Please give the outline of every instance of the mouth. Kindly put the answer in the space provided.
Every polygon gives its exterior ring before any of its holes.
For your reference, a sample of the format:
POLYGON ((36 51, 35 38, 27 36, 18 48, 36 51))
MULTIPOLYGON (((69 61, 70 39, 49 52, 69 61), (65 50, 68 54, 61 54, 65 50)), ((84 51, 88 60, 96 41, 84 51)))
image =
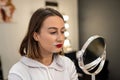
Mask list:
POLYGON ((63 44, 57 44, 56 46, 57 48, 61 48, 63 44))

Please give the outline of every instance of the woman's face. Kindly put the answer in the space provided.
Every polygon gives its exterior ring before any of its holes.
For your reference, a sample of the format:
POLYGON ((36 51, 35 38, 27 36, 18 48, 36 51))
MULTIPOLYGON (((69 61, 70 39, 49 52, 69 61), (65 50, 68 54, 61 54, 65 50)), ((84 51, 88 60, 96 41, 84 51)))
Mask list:
POLYGON ((64 23, 63 19, 58 16, 51 16, 47 18, 46 18, 43 23, 43 24, 39 33, 35 33, 36 35, 36 39, 38 42, 40 47, 40 51, 44 53, 47 52, 49 53, 60 52, 64 43, 65 36, 64 35, 65 30, 64 23))

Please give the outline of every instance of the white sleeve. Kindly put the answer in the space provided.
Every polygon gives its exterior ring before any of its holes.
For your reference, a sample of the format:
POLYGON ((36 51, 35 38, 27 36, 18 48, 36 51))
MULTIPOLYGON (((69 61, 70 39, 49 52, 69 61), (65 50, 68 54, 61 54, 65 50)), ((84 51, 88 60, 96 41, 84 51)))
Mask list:
POLYGON ((11 72, 8 76, 8 80, 23 80, 19 75, 12 73, 11 72))

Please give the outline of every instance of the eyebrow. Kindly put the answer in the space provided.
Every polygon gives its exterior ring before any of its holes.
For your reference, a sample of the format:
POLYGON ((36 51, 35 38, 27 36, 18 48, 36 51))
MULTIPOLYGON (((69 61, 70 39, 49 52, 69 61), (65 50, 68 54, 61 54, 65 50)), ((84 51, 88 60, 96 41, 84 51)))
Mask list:
MULTIPOLYGON (((59 29, 55 27, 50 27, 47 29, 57 29, 55 30, 59 29)), ((60 28, 63 29, 65 29, 65 27, 60 28)))

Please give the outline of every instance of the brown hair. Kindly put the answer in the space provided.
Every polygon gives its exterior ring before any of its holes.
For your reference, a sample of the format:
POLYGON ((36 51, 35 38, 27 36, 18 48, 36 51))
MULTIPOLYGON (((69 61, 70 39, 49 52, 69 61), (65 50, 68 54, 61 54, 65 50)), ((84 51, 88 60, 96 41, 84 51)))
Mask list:
POLYGON ((26 55, 31 58, 35 59, 40 57, 39 46, 38 47, 38 42, 34 40, 33 35, 34 32, 39 32, 41 28, 42 24, 47 17, 52 16, 58 16, 62 18, 64 21, 63 17, 58 11, 51 8, 40 8, 34 12, 30 20, 28 29, 27 33, 22 42, 20 46, 19 53, 20 51, 21 56, 25 56, 26 55))

